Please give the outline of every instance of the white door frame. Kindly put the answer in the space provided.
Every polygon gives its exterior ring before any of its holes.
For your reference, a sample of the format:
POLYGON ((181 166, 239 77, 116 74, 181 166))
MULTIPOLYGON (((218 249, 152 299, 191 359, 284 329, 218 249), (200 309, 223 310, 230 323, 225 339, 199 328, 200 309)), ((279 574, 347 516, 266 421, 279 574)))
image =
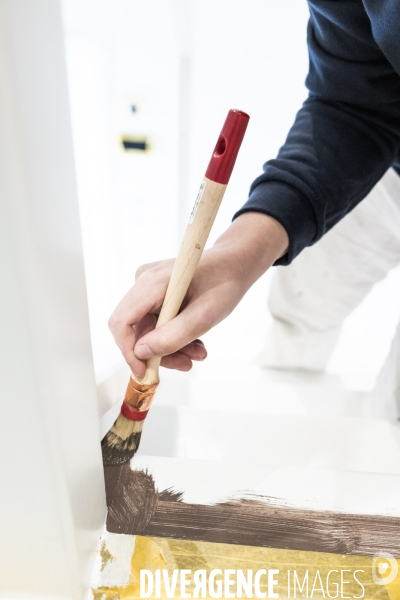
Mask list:
POLYGON ((60 0, 0 0, 0 269, 1 275, 0 350, 1 396, 0 409, 0 598, 45 596, 81 599, 88 590, 91 567, 105 515, 104 485, 99 438, 99 423, 90 339, 68 96, 60 0))

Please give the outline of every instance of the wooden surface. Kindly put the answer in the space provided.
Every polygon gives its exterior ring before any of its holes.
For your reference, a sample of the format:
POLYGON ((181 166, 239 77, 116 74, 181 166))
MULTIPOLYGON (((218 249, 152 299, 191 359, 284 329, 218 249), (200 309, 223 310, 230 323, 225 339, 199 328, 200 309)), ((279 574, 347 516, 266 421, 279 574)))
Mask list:
POLYGON ((180 461, 141 457, 132 461, 134 469, 128 464, 117 467, 105 467, 105 474, 108 510, 107 530, 113 533, 138 534, 201 541, 313 551, 373 555, 378 551, 389 552, 400 559, 400 528, 399 477, 356 473, 326 472, 316 469, 283 469, 241 464, 229 466, 225 463, 203 463, 199 461, 180 461))

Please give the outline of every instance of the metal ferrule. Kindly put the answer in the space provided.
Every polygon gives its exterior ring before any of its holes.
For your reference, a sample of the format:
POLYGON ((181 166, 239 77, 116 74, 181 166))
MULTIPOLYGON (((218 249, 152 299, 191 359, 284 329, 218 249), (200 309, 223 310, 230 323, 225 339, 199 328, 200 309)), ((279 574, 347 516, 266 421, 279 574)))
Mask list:
POLYGON ((130 378, 126 392, 124 402, 128 405, 130 409, 137 411, 148 411, 153 400, 158 384, 143 384, 130 377, 130 378))

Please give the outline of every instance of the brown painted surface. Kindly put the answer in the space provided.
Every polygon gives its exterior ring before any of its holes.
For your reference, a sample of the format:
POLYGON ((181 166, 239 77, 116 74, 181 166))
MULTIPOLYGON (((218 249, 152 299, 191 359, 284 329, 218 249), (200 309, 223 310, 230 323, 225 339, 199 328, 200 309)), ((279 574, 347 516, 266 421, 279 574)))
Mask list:
POLYGON ((372 555, 378 551, 386 551, 400 558, 400 519, 394 517, 346 514, 299 509, 273 504, 267 496, 256 500, 243 499, 208 505, 186 503, 182 501, 182 493, 169 489, 158 492, 151 474, 141 471, 132 471, 129 464, 105 467, 105 476, 108 511, 107 530, 113 533, 135 534, 213 542, 348 554, 372 555))

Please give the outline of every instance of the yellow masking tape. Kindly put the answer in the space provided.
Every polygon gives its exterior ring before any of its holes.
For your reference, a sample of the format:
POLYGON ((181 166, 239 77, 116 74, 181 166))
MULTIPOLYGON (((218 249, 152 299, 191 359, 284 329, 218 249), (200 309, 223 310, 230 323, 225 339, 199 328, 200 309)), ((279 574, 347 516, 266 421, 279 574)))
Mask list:
MULTIPOLYGON (((357 597, 368 600, 400 600, 400 563, 399 574, 395 580, 386 586, 372 581, 372 556, 355 556, 235 545, 137 536, 131 563, 131 583, 125 587, 101 588, 93 590, 94 600, 135 600, 140 598, 140 569, 146 569, 155 574, 156 570, 167 570, 171 581, 173 571, 186 569, 192 572, 203 569, 207 572, 207 577, 213 569, 243 571, 246 575, 249 568, 255 573, 262 569, 279 569, 278 583, 274 588, 280 599, 293 598, 293 588, 294 570, 298 583, 303 585, 308 571, 308 596, 304 586, 302 594, 296 586, 296 597, 317 599, 333 597, 338 593, 337 598, 346 597, 357 597), (364 587, 364 591, 352 574, 357 571, 356 576, 364 587), (330 571, 329 586, 327 590, 327 576, 330 571), (288 591, 288 574, 290 570, 290 586, 288 591), (345 582, 341 590, 341 576, 345 582)), ((266 577, 260 583, 260 591, 268 596, 266 577)), ((193 596, 194 584, 192 580, 185 590, 193 596)), ((174 598, 181 598, 179 579, 174 598)), ((163 583, 161 589, 161 599, 167 599, 163 583)), ((155 591, 149 598, 156 598, 155 591)), ((234 585, 230 591, 236 591, 234 585)))

